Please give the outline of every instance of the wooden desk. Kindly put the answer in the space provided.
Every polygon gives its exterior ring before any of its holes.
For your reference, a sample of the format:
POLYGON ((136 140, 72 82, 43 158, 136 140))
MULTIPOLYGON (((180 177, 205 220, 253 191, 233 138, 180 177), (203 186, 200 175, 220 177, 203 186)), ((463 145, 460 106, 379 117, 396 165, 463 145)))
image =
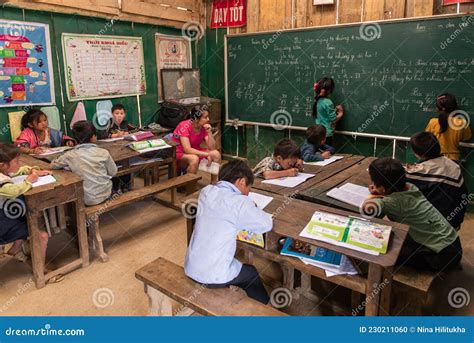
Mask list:
POLYGON ((359 208, 341 201, 337 200, 326 195, 327 192, 335 187, 339 187, 347 183, 351 183, 368 187, 370 183, 370 177, 367 170, 371 162, 375 160, 375 157, 367 157, 348 168, 343 170, 329 178, 314 183, 311 187, 303 190, 298 194, 301 199, 312 202, 353 212, 359 212, 359 208))
POLYGON ((284 187, 263 183, 264 179, 260 178, 256 178, 253 186, 251 187, 257 190, 265 191, 285 196, 298 197, 301 192, 312 187, 316 184, 333 176, 362 161, 366 157, 346 154, 337 154, 345 157, 326 166, 322 166, 304 165, 304 172, 306 173, 315 174, 315 176, 303 183, 293 188, 284 187))
MULTIPOLYGON (((268 260, 280 263, 283 268, 293 268, 305 274, 317 277, 366 295, 365 315, 384 315, 389 313, 393 268, 398 258, 402 246, 407 236, 409 227, 406 225, 379 219, 374 219, 372 221, 392 226, 392 231, 387 253, 376 256, 316 240, 300 237, 300 233, 310 220, 314 212, 318 210, 330 212, 348 216, 348 212, 334 209, 296 199, 292 199, 267 192, 258 191, 258 192, 275 198, 264 210, 274 215, 273 230, 269 233, 273 235, 272 240, 282 237, 289 237, 303 241, 315 246, 326 248, 346 255, 369 264, 369 269, 367 277, 360 275, 344 275, 327 278, 323 269, 306 265, 298 259, 280 255, 276 248, 265 250, 249 244, 239 242, 238 246, 251 254, 256 254, 268 260), (384 310, 379 312, 380 308, 384 310)), ((187 218, 188 244, 194 227, 195 220, 187 218)), ((197 193, 187 198, 197 198, 197 193)))
MULTIPOLYGON (((33 277, 37 288, 43 288, 48 280, 58 274, 64 274, 79 267, 85 267, 89 265, 89 256, 86 227, 85 224, 85 213, 83 187, 83 182, 79 177, 69 171, 57 170, 52 173, 57 180, 56 183, 33 188, 24 194, 27 211, 27 218, 30 241, 30 245, 32 261, 33 277), (72 212, 71 214, 75 221, 79 248, 80 257, 69 263, 57 269, 50 272, 45 275, 45 267, 41 250, 39 235, 40 226, 40 220, 43 216, 43 210, 63 204, 71 204, 72 212)), ((27 155, 21 155, 20 160, 21 165, 38 166, 45 169, 49 169, 49 164, 27 155)))

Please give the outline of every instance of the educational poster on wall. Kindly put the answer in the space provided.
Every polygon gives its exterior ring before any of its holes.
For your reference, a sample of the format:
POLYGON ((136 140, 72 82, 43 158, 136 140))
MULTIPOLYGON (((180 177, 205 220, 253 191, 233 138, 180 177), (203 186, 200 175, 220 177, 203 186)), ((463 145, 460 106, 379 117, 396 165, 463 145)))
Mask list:
POLYGON ((46 24, 27 22, 4 20, 0 20, 0 107, 9 107, 27 105, 52 105, 55 103, 54 98, 54 89, 53 76, 51 62, 52 62, 50 45, 49 26, 46 24))
POLYGON ((188 69, 192 67, 192 61, 190 39, 186 37, 180 36, 165 35, 161 34, 155 34, 155 42, 157 61, 158 85, 159 101, 163 100, 163 93, 161 79, 161 69, 188 69))
POLYGON ((141 37, 112 36, 62 33, 62 44, 66 78, 67 98, 71 101, 141 95, 146 93, 145 69, 143 51, 143 45, 141 37))

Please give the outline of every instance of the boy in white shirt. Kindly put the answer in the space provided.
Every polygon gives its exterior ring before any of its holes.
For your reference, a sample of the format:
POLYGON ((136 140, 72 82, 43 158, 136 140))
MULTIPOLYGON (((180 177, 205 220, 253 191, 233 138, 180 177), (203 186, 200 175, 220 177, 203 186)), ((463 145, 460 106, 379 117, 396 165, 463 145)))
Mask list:
POLYGON ((258 208, 248 195, 255 176, 245 162, 238 160, 234 160, 223 166, 219 173, 219 182, 215 185, 209 185, 202 190, 199 197, 198 206, 199 210, 194 230, 186 256, 185 267, 185 272, 187 276, 199 283, 204 284, 209 288, 219 288, 233 285, 242 288, 248 296, 265 304, 269 302, 269 297, 255 267, 247 264, 243 264, 234 258, 236 251, 236 237, 238 232, 243 229, 257 233, 269 232, 272 228, 272 220, 271 215, 258 208))

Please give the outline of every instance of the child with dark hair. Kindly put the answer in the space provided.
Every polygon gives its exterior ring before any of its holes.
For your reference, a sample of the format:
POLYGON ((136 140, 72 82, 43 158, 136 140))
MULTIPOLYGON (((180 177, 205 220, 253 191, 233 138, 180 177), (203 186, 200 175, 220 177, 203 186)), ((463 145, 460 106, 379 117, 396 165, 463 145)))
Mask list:
POLYGON ((222 166, 219 175, 219 182, 215 185, 209 185, 201 191, 198 202, 198 212, 195 226, 186 256, 185 265, 185 272, 187 276, 199 283, 204 284, 209 288, 221 288, 233 285, 244 289, 248 296, 265 304, 269 302, 269 297, 255 267, 251 265, 241 263, 234 257, 236 252, 236 237, 239 231, 244 229, 257 233, 269 232, 272 228, 272 220, 271 215, 258 208, 248 196, 254 177, 252 172, 245 162, 237 159, 222 166))
POLYGON ((465 184, 460 166, 455 162, 441 155, 441 150, 440 145, 436 137, 431 132, 420 132, 413 135, 410 139, 410 144, 418 160, 416 164, 407 166, 407 179, 412 183, 417 186, 424 195, 433 205, 448 221, 458 231, 464 219, 467 206, 464 202, 467 202, 468 190, 465 184))
POLYGON ((284 138, 277 142, 275 146, 273 156, 265 158, 261 161, 252 169, 255 176, 264 178, 265 179, 272 179, 290 176, 296 176, 303 168, 303 162, 301 159, 301 152, 299 147, 291 139, 284 138))
MULTIPOLYGON (((218 150, 216 150, 216 143, 212 133, 212 128, 209 122, 209 113, 207 105, 196 106, 192 109, 188 120, 181 121, 174 131, 171 140, 178 144, 176 148, 176 156, 178 167, 182 169, 186 168, 187 173, 197 174, 199 164, 201 160, 207 159, 209 167, 212 162, 221 163, 221 156, 218 150), (205 142, 206 148, 200 146, 205 142)), ((210 179, 214 182, 216 181, 213 174, 210 179)))
POLYGON ((135 126, 129 123, 126 119, 126 114, 124 106, 121 104, 114 104, 111 109, 112 117, 110 120, 109 127, 106 134, 100 133, 100 139, 105 138, 116 138, 121 137, 125 135, 137 132, 139 130, 135 126))
POLYGON ((34 154, 38 154, 44 151, 44 148, 64 146, 62 145, 74 146, 74 141, 72 138, 65 135, 60 131, 48 127, 48 119, 45 113, 38 109, 31 109, 26 112, 21 121, 22 130, 18 138, 14 141, 14 145, 19 146, 22 153, 34 154))
POLYGON ((344 113, 342 105, 338 105, 335 107, 333 102, 328 96, 333 93, 335 86, 334 80, 332 78, 324 77, 314 84, 313 89, 315 93, 315 101, 313 105, 313 117, 317 125, 322 125, 326 128, 327 134, 327 143, 332 146, 334 144, 333 139, 334 130, 338 121, 343 117, 344 113))
POLYGON ((369 172, 372 183, 369 187, 372 197, 364 203, 364 207, 370 205, 377 208, 378 216, 387 215, 390 220, 409 225, 408 235, 401 250, 397 263, 403 265, 409 265, 419 269, 439 271, 456 267, 460 263, 462 256, 462 249, 459 237, 456 231, 436 208, 426 199, 421 191, 414 185, 406 182, 405 170, 399 160, 389 158, 380 158, 370 163, 369 172))
MULTIPOLYGON (((41 170, 37 167, 21 166, 19 161, 21 152, 19 148, 10 144, 0 144, 0 245, 4 245, 12 242, 13 244, 6 254, 24 262, 28 259, 22 250, 22 245, 26 244, 26 240, 29 234, 26 218, 26 208, 24 199, 22 195, 32 188, 32 184, 38 180, 38 177, 50 174, 50 172, 41 170), (26 179, 22 182, 14 184, 11 178, 19 175, 27 175, 26 179)), ((43 261, 46 255, 46 251, 48 239, 48 233, 40 230, 39 237, 43 261)), ((57 282, 61 280, 62 276, 58 276, 47 282, 57 282)))
POLYGON ((89 206, 96 205, 108 199, 112 192, 112 178, 117 172, 117 168, 115 163, 107 150, 100 148, 96 145, 97 139, 96 130, 93 124, 87 121, 79 121, 74 124, 72 129, 79 144, 74 148, 53 161, 51 165, 53 169, 68 168, 83 179, 84 195, 84 203, 89 206))
POLYGON ((313 162, 322 161, 329 158, 335 151, 335 149, 329 145, 325 144, 326 140, 326 128, 322 125, 311 125, 306 131, 306 138, 301 148, 301 152, 302 158, 305 162, 313 162))
POLYGON ((460 159, 459 145, 460 141, 467 141, 471 139, 472 133, 469 125, 469 121, 462 112, 459 112, 459 108, 455 96, 449 93, 443 93, 436 98, 436 104, 439 114, 438 118, 432 118, 427 125, 425 130, 434 134, 439 141, 441 149, 441 154, 455 161, 459 161, 460 159))

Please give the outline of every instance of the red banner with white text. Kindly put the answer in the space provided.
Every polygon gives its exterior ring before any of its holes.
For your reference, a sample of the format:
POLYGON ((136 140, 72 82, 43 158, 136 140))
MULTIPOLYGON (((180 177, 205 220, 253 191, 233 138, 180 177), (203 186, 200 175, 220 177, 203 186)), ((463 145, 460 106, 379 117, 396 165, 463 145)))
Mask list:
POLYGON ((245 26, 247 21, 246 4, 246 0, 214 0, 212 5, 211 28, 239 27, 245 26))

